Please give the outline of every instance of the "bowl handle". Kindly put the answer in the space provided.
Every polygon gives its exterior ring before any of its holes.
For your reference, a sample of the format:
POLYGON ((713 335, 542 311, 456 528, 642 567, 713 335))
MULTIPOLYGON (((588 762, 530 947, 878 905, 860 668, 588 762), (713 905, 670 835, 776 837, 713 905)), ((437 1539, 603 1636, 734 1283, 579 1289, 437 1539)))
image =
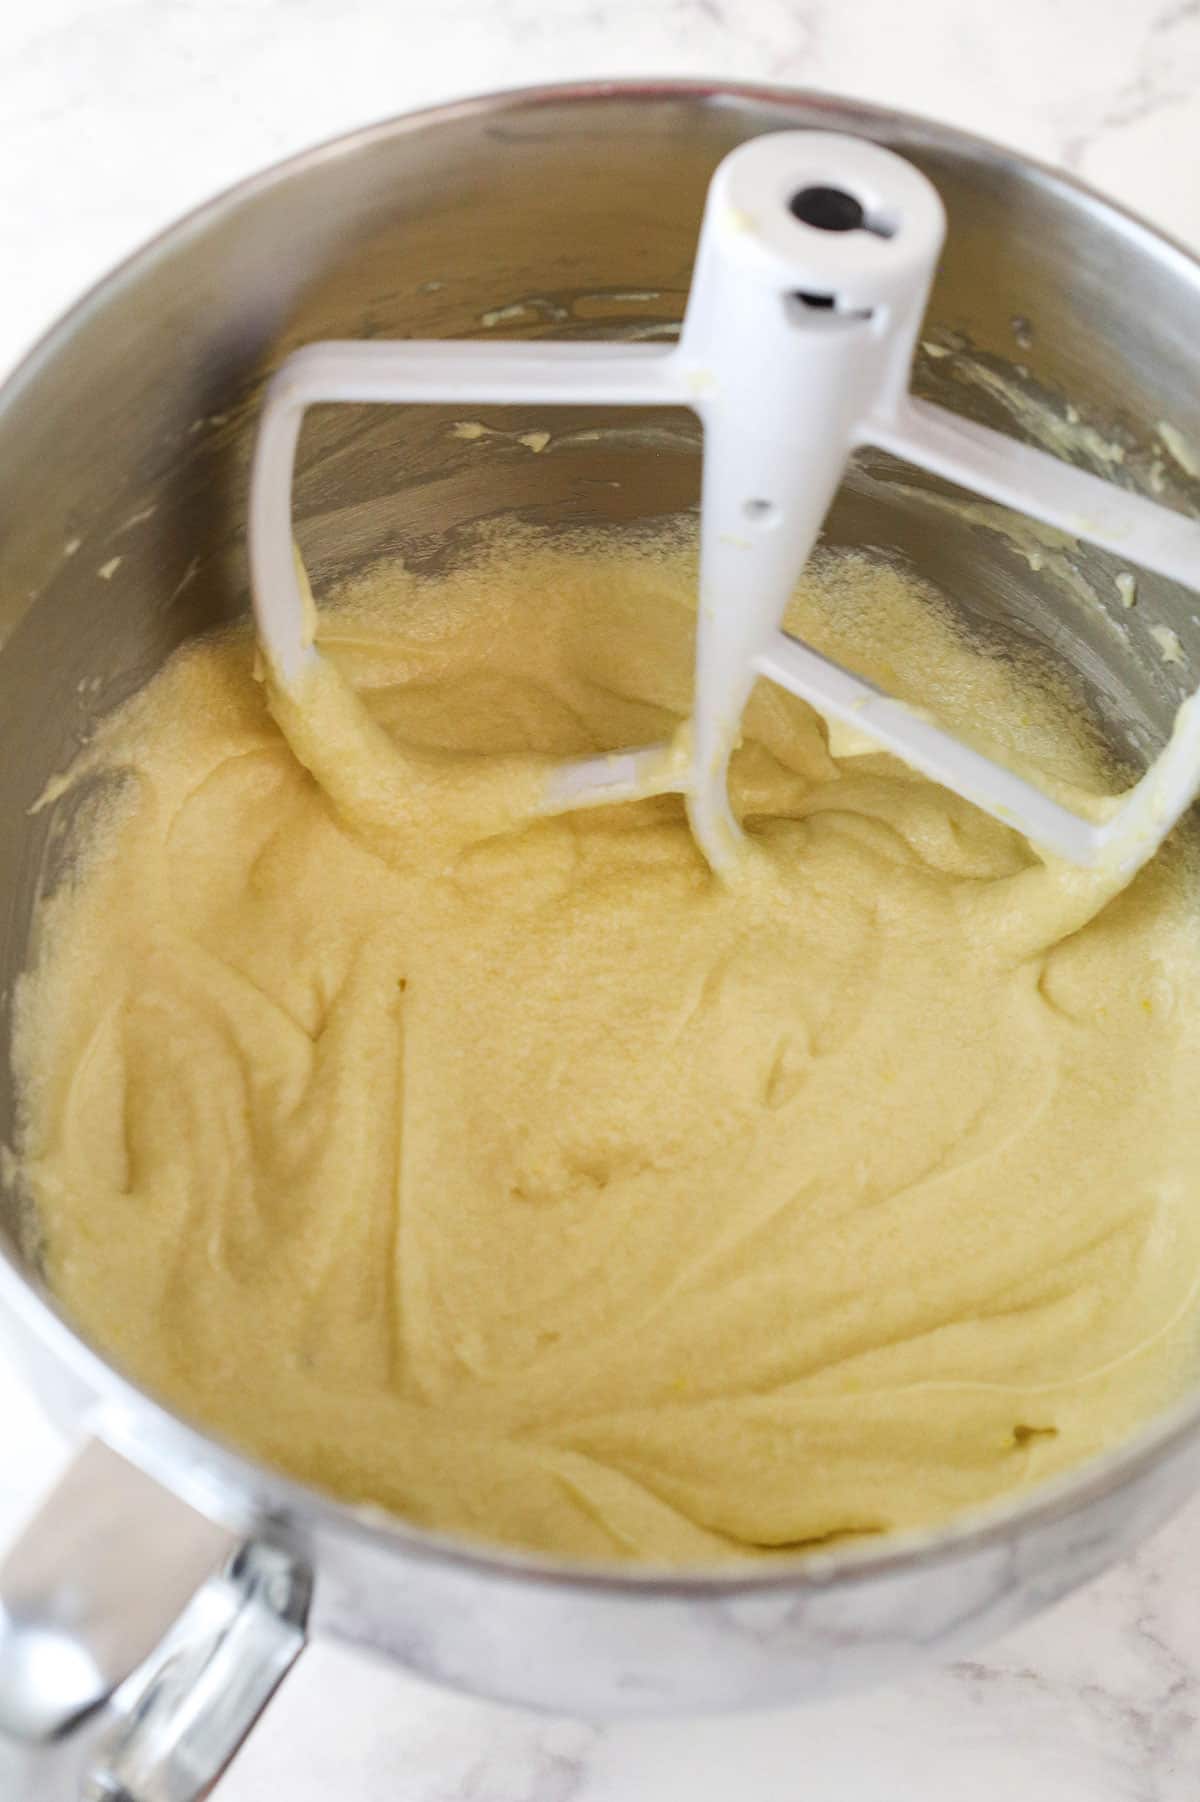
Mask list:
POLYGON ((271 1540, 244 1537, 211 1521, 97 1439, 80 1450, 52 1494, 0 1563, 0 1794, 32 1802, 93 1802, 117 1796, 124 1802, 196 1802, 208 1794, 304 1645, 311 1582, 308 1570, 292 1552, 271 1540))

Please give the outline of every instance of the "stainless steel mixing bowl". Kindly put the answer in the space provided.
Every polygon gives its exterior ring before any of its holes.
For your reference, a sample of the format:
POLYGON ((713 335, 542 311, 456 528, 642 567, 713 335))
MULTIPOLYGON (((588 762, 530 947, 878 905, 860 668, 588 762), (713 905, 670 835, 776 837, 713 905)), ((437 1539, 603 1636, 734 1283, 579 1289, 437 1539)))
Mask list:
MULTIPOLYGON (((747 135, 796 125, 862 133, 898 149, 931 176, 946 202, 950 233, 914 379, 920 392, 1184 507, 1200 501, 1186 446, 1200 439, 1200 267, 1183 251, 1067 179, 957 132, 884 112, 783 91, 657 85, 547 90, 482 99, 385 124, 288 162, 199 210, 110 276, 32 354, 0 394, 0 956, 4 1007, 27 956, 31 906, 62 860, 63 821, 29 807, 105 710, 140 685, 188 635, 245 611, 244 510, 248 453, 263 379, 289 348, 317 337, 668 334, 680 318, 708 176, 747 135), (1158 431, 1164 420, 1182 434, 1171 457, 1158 431)), ((1020 1620, 1095 1574, 1160 1523, 1192 1488, 1200 1460, 1200 1397, 1070 1480, 938 1534, 815 1550, 807 1559, 725 1577, 577 1570, 445 1540, 290 1483, 172 1415, 75 1336, 21 1249, 17 1195, 9 1194, 0 1268, 0 1329, 40 1399, 85 1445, 64 1482, 0 1570, 0 1791, 17 1796, 121 1795, 143 1802, 199 1796, 309 1634, 341 1635, 442 1683, 538 1706, 590 1714, 741 1707, 823 1696, 959 1650, 1020 1620)), ((688 414, 609 411, 557 416, 542 455, 520 440, 544 424, 534 412, 481 414, 506 435, 465 443, 445 409, 320 409, 305 426, 296 491, 297 527, 318 587, 389 551, 431 568, 463 556, 480 521, 508 510, 548 524, 645 522, 696 504, 699 430, 688 414)), ((1200 657, 1196 598, 1147 578, 1133 614, 1122 610, 1112 562, 1059 545, 1042 553, 932 480, 873 456, 859 460, 832 511, 826 539, 900 557, 944 589, 972 632, 1059 658, 1115 744, 1136 758, 1158 743, 1200 657), (1149 626, 1177 632, 1185 662, 1164 663, 1149 626)), ((12 1094, 0 1074, 0 1136, 12 1142, 12 1094)))

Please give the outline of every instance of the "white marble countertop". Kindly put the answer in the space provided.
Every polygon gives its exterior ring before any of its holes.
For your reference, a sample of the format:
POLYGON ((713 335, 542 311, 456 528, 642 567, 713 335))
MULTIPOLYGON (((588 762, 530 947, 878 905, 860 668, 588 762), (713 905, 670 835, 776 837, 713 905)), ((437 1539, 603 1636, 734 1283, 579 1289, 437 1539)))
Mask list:
MULTIPOLYGON (((410 107, 474 91, 559 79, 638 75, 707 75, 817 86, 940 116, 1070 168, 1188 241, 1200 245, 1200 0, 907 0, 443 0, 418 12, 413 0, 40 0, 0 12, 0 369, 90 281, 170 219, 230 181, 308 142, 410 107)), ((838 1705, 754 1717, 600 1728, 539 1719, 433 1691, 332 1646, 309 1651, 219 1790, 219 1802, 556 1802, 727 1802, 960 1802, 1195 1802, 1200 1780, 1200 1501, 1127 1566, 977 1658, 838 1705)), ((56 1470, 64 1450, 0 1366, 0 1542, 56 1470)))

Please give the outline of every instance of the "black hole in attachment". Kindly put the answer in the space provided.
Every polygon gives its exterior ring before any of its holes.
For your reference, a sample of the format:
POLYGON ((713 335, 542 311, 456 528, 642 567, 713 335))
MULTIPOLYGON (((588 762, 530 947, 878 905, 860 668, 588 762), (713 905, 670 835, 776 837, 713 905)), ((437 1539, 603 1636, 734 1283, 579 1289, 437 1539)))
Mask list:
POLYGON ((832 310, 836 303, 836 295, 829 293, 797 291, 796 299, 809 309, 832 310))
POLYGON ((799 191, 791 197, 789 208, 795 218, 808 225, 827 232, 845 232, 863 229, 867 220, 862 204, 852 195, 841 189, 822 186, 812 186, 799 191))

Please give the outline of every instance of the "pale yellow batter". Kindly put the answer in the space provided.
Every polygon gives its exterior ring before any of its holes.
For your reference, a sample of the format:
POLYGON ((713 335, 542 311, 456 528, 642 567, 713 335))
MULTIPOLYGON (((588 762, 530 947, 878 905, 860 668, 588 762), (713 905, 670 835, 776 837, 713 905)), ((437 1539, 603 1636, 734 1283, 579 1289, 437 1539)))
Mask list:
MULTIPOLYGON (((1103 879, 1041 868, 1021 840, 883 755, 831 757, 823 724, 776 689, 755 697, 734 785, 752 840, 741 878, 723 887, 700 861, 675 798, 528 824, 545 757, 659 738, 687 712, 694 568, 689 550, 612 542, 572 551, 528 539, 504 545, 485 568, 431 586, 390 569, 323 616, 324 675, 272 719, 246 635, 195 643, 111 723, 79 771, 118 771, 76 884, 48 903, 17 1026, 26 1124, 19 1150, 54 1285, 87 1334, 154 1390, 225 1436, 321 1485, 436 1526, 580 1558, 706 1562, 932 1522, 1071 1465, 1122 1436, 1191 1379, 1196 1363, 1200 1212, 1200 970, 1193 863, 1178 842, 1112 901, 1103 879)), ((851 563, 808 579, 794 622, 818 644, 1068 781, 1101 790, 1106 776, 1061 701, 1015 669, 966 650, 927 601, 891 572, 851 563)))

